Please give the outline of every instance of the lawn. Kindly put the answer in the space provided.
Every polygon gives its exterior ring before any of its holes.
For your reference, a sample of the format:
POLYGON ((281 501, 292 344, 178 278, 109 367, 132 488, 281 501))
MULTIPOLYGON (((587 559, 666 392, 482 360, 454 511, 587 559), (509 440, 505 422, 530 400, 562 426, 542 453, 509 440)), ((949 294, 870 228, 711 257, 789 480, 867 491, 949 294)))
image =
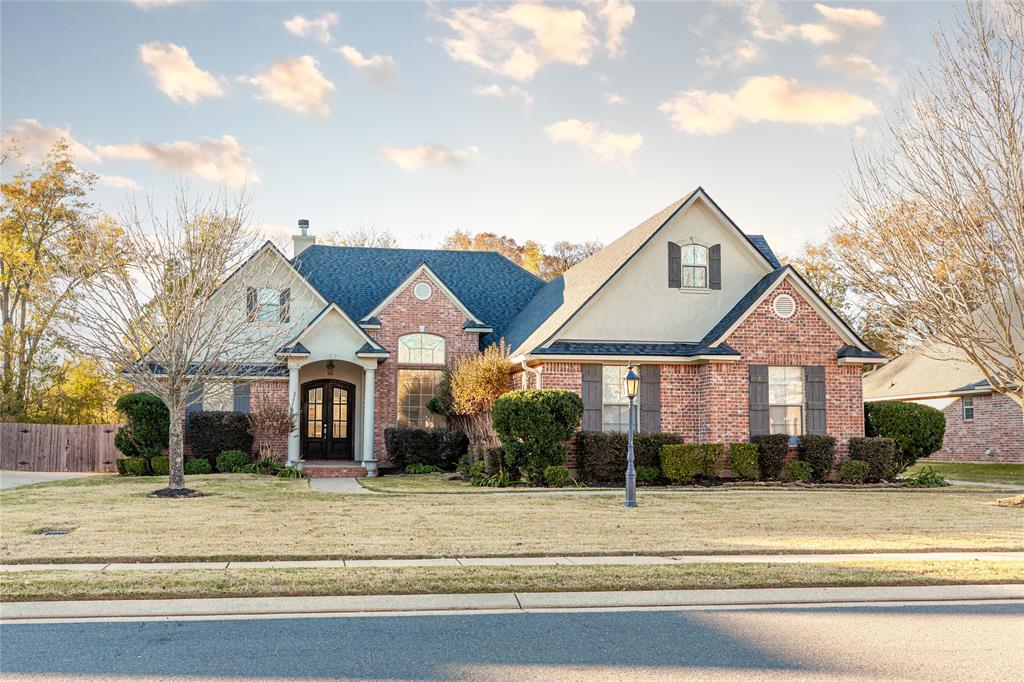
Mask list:
POLYGON ((99 571, 44 571, 0 573, 0 601, 31 601, 77 599, 127 599, 389 594, 579 591, 785 587, 975 584, 1024 582, 1024 563, 1010 561, 883 561, 850 563, 786 564, 731 563, 708 565, 606 566, 444 567, 305 569, 286 569, 99 571))
POLYGON ((907 471, 905 475, 915 473, 929 467, 951 480, 975 482, 1014 484, 1019 485, 1024 489, 1024 464, 994 463, 944 463, 940 462, 930 463, 926 460, 921 460, 907 471))
POLYGON ((189 485, 206 492, 205 498, 157 499, 146 497, 162 480, 105 476, 42 484, 0 492, 0 558, 4 563, 116 561, 140 561, 549 555, 814 552, 970 549, 1024 550, 1024 516, 1020 509, 996 506, 999 491, 921 490, 877 490, 727 489, 640 493, 640 509, 626 510, 615 495, 542 494, 484 495, 480 494, 348 495, 312 492, 305 481, 237 474, 189 477, 189 485))

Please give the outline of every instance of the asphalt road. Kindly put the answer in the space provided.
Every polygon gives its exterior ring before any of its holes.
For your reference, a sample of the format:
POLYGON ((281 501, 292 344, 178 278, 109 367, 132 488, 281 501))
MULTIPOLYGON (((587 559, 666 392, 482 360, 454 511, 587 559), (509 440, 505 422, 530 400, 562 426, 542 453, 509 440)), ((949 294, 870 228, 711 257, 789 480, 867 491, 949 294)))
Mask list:
POLYGON ((808 607, 722 608, 628 611, 528 612, 470 614, 179 620, 12 624, 0 625, 0 668, 4 679, 84 680, 159 679, 219 680, 249 678, 284 680, 343 679, 368 680, 510 680, 821 679, 1018 680, 1024 665, 1024 603, 969 603, 808 607))

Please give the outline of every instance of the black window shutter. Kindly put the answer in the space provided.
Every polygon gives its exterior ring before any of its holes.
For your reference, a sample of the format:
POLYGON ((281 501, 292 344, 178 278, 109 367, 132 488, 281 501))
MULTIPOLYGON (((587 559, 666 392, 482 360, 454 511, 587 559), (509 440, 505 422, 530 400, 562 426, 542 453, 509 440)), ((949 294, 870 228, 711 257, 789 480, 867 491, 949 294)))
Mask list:
POLYGON ((257 316, 256 310, 257 308, 257 294, 255 288, 251 287, 248 287, 246 293, 246 309, 249 321, 254 321, 257 316))
POLYGON ((709 288, 713 290, 719 290, 722 288, 721 275, 721 244, 715 244, 709 248, 709 288))
POLYGON ((749 412, 750 436, 769 434, 769 401, 768 365, 748 365, 749 377, 749 412))
POLYGON ((640 429, 647 433, 661 433, 660 371, 660 365, 645 365, 640 365, 639 372, 641 379, 639 392, 640 412, 640 429))
POLYGON ((668 244, 668 286, 671 288, 681 288, 681 249, 679 245, 670 241, 668 244))
POLYGON ((603 405, 602 388, 602 366, 595 364, 582 364, 582 395, 584 406, 583 422, 582 427, 584 431, 602 431, 602 409, 603 405))
POLYGON ((236 412, 242 412, 246 413, 250 412, 250 405, 251 385, 248 383, 236 383, 233 387, 233 410, 236 412))
POLYGON ((809 434, 826 435, 827 430, 826 413, 825 370, 823 366, 813 365, 804 367, 805 381, 806 425, 806 432, 809 434))
POLYGON ((279 302, 280 303, 279 312, 280 321, 286 323, 290 321, 290 288, 281 290, 279 302))

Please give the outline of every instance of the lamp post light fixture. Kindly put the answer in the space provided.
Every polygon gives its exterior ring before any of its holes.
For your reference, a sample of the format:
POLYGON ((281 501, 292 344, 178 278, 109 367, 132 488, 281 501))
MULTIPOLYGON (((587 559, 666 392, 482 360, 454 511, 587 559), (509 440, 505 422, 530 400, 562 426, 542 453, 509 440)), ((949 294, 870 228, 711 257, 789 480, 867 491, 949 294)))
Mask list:
POLYGON ((630 361, 625 378, 626 393, 629 401, 627 445, 626 497, 625 508, 636 508, 636 473, 634 463, 634 434, 635 428, 634 401, 639 391, 640 377, 634 370, 630 361))

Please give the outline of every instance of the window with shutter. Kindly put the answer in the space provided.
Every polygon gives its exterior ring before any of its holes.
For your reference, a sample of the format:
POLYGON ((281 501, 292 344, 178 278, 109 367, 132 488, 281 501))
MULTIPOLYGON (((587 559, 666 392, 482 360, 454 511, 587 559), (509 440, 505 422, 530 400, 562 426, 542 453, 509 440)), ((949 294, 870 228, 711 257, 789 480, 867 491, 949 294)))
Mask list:
POLYGON ((769 434, 769 412, 768 391, 769 369, 767 365, 748 365, 749 377, 749 423, 751 436, 769 434))
POLYGON ((681 249, 679 245, 670 241, 668 244, 668 286, 671 288, 681 288, 681 249))
POLYGON ((583 423, 582 428, 586 431, 602 431, 602 372, 601 365, 593 364, 583 364, 581 369, 582 375, 582 395, 584 406, 583 423))
POLYGON ((641 379, 639 393, 640 415, 639 420, 644 426, 644 431, 650 433, 661 433, 660 371, 660 365, 648 365, 640 365, 639 372, 641 379))
POLYGON ((233 388, 233 411, 246 413, 250 412, 250 407, 251 385, 248 383, 236 383, 233 388))
MULTIPOLYGON (((628 431, 629 415, 629 402, 625 384, 625 377, 628 370, 627 366, 605 365, 602 369, 602 419, 601 430, 607 432, 624 432, 628 431)), ((635 429, 640 430, 639 423, 635 429)))
POLYGON ((804 370, 806 415, 806 434, 827 435, 825 370, 823 366, 806 366, 804 370))
POLYGON ((709 288, 713 290, 721 290, 722 286, 721 259, 721 244, 712 245, 708 250, 709 274, 709 288))

